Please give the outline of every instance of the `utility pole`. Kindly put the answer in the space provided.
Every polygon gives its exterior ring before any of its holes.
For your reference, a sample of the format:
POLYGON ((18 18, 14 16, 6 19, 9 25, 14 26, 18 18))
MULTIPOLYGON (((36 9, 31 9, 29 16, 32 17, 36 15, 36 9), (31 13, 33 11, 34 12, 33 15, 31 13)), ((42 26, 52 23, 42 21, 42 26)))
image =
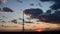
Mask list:
POLYGON ((24 31, 24 11, 23 13, 23 33, 24 31))

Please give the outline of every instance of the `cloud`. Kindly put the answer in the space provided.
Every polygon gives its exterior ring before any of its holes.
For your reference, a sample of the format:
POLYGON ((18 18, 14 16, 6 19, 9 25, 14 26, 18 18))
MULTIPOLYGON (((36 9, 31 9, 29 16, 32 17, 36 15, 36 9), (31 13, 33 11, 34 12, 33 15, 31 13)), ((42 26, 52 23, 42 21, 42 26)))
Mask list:
POLYGON ((46 13, 47 14, 51 14, 52 11, 51 10, 47 10, 46 13))
POLYGON ((60 4, 55 4, 50 7, 50 8, 54 10, 60 9, 60 4))
POLYGON ((38 17, 40 20, 41 21, 49 22, 53 22, 56 23, 54 22, 59 23, 60 21, 60 11, 57 9, 60 9, 60 0, 39 0, 43 2, 49 2, 47 1, 51 2, 49 1, 56 2, 51 6, 49 7, 52 9, 52 10, 48 10, 47 11, 46 13, 41 15, 38 17), (54 10, 57 10, 53 13, 50 12, 54 12, 53 11, 51 11, 54 10))
POLYGON ((24 20, 21 18, 19 18, 19 20, 24 20))
POLYGON ((23 1, 21 0, 16 0, 20 3, 23 3, 23 1))
POLYGON ((6 4, 7 0, 0 0, 1 3, 6 4))
POLYGON ((11 22, 16 23, 18 22, 16 21, 18 20, 14 19, 12 20, 11 21, 11 22))
POLYGON ((32 4, 31 2, 30 6, 34 6, 33 2, 32 4))
POLYGON ((36 8, 37 9, 32 8, 31 9, 27 9, 23 11, 25 15, 26 14, 27 15, 31 15, 31 18, 36 18, 41 14, 43 13, 42 9, 36 8))
POLYGON ((40 1, 44 2, 48 1, 46 2, 51 1, 56 2, 51 6, 49 7, 54 10, 60 9, 60 0, 40 0, 40 1))
POLYGON ((42 7, 41 3, 38 3, 39 6, 42 7))
POLYGON ((7 22, 5 21, 0 21, 5 23, 7 22))
POLYGON ((43 2, 49 1, 51 0, 39 0, 43 2))
POLYGON ((39 16, 38 18, 41 20, 39 21, 50 22, 56 23, 54 22, 59 23, 60 21, 60 11, 55 11, 55 12, 51 14, 51 12, 49 12, 39 16))
POLYGON ((4 7, 3 10, 5 12, 13 12, 13 10, 7 7, 4 7))

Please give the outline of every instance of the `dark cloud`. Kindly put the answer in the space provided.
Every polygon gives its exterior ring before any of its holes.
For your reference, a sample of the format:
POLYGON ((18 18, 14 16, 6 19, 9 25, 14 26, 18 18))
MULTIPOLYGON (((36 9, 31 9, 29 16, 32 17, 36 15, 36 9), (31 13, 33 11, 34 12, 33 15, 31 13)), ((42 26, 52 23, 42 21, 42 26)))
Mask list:
POLYGON ((23 3, 23 1, 21 0, 16 0, 20 3, 23 3))
POLYGON ((24 13, 28 15, 29 13, 31 16, 31 18, 36 18, 41 14, 43 13, 42 9, 36 8, 37 9, 31 8, 33 9, 27 9, 23 11, 24 13))
POLYGON ((39 0, 43 2, 49 1, 51 0, 39 0))
POLYGON ((11 22, 16 23, 18 22, 16 21, 18 20, 14 19, 12 20, 11 21, 11 22))
POLYGON ((51 6, 49 7, 52 9, 52 10, 48 10, 47 11, 46 13, 41 15, 38 17, 41 21, 50 22, 55 22, 53 23, 57 22, 55 23, 60 23, 60 11, 57 9, 60 9, 60 0, 39 0, 43 2, 44 2, 48 1, 46 2, 51 1, 56 2, 51 6), (53 13, 50 12, 54 12, 53 11, 51 11, 54 10, 57 10, 53 13))
POLYGON ((28 21, 24 21, 24 23, 32 23, 34 22, 28 21))
POLYGON ((47 10, 46 13, 47 14, 51 14, 52 11, 51 10, 47 10))
POLYGON ((38 3, 39 6, 42 7, 41 3, 38 3))
POLYGON ((55 11, 55 12, 51 14, 50 12, 44 14, 39 16, 38 18, 41 20, 39 21, 50 22, 56 23, 54 22, 59 23, 60 23, 60 11, 55 11))
POLYGON ((50 8, 54 10, 60 9, 60 4, 55 4, 50 7, 50 8))
POLYGON ((51 1, 55 2, 55 4, 53 4, 50 8, 54 10, 60 9, 60 0, 40 0, 40 1, 44 2, 48 1, 46 2, 51 1))
POLYGON ((19 20, 24 20, 21 18, 19 18, 19 20))
POLYGON ((0 21, 5 23, 7 22, 5 21, 0 21))
POLYGON ((41 0, 40 1, 45 2, 48 1, 46 2, 51 1, 52 1, 56 3, 60 3, 60 0, 41 0))
POLYGON ((30 6, 34 6, 33 2, 32 4, 31 2, 30 6))
POLYGON ((4 7, 3 10, 5 12, 13 12, 13 10, 7 7, 4 7))

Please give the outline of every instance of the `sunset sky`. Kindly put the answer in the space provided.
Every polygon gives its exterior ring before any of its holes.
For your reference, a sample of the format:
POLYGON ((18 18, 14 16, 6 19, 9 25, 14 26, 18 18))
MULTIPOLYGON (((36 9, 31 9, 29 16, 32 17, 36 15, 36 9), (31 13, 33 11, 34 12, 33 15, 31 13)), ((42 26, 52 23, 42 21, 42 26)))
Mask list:
POLYGON ((12 12, 0 12, 0 19, 2 19, 6 21, 6 20, 9 21, 13 19, 23 18, 23 11, 26 9, 35 8, 39 8, 43 10, 44 12, 49 9, 51 9, 49 7, 55 3, 47 2, 43 2, 45 3, 38 1, 40 0, 19 0, 23 2, 21 3, 20 3, 16 0, 7 0, 6 4, 0 4, 0 8, 7 7, 12 9, 13 10, 15 11, 11 13, 12 12), (35 5, 33 6, 29 5, 32 3, 35 5), (2 16, 4 15, 6 17, 8 18, 3 18, 2 16), (41 5, 38 4, 39 2, 40 4, 41 5))

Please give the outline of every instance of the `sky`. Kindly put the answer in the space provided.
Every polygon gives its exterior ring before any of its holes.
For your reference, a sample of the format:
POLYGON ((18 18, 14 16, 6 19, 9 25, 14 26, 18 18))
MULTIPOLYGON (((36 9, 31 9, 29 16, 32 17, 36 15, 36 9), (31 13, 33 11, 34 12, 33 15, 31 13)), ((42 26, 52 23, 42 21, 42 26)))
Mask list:
MULTIPOLYGON (((55 3, 51 3, 51 2, 40 2, 39 0, 20 0, 23 1, 23 3, 20 3, 17 0, 7 0, 6 4, 2 4, 0 5, 0 8, 7 7, 10 8, 15 11, 11 13, 11 12, 0 12, 0 19, 5 20, 5 21, 10 21, 14 19, 23 18, 23 12, 25 9, 30 9, 30 8, 39 8, 42 9, 43 11, 46 12, 46 10, 50 9, 49 7, 55 3), (29 5, 32 3, 34 3, 34 6, 29 5), (39 2, 41 4, 41 6, 38 5, 39 2), (2 17, 4 14, 5 18, 4 17, 2 17), (7 17, 7 18, 6 18, 7 17)), ((24 16, 25 17, 25 16, 24 16)), ((26 19, 26 18, 25 19, 26 19)))

